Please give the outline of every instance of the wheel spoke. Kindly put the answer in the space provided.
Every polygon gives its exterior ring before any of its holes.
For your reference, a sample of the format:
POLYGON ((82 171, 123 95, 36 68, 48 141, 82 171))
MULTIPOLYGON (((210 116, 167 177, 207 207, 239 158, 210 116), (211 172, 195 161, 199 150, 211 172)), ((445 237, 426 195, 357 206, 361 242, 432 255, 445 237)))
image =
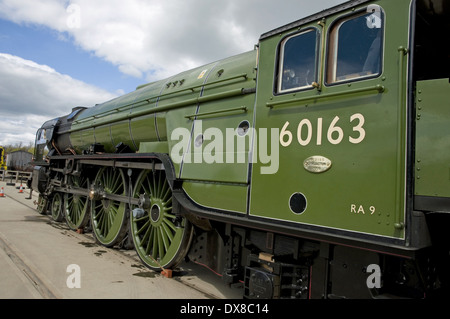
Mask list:
POLYGON ((177 229, 173 222, 166 218, 164 218, 164 221, 165 225, 169 227, 175 232, 177 231, 177 229))
POLYGON ((121 176, 117 174, 114 177, 114 179, 111 188, 111 193, 116 194, 121 192, 123 185, 121 180, 121 176))
POLYGON ((158 236, 158 232, 154 230, 152 233, 153 233, 152 244, 153 244, 152 255, 153 259, 156 259, 158 254, 158 242, 159 244, 158 236))
POLYGON ((161 247, 163 247, 164 248, 160 254, 161 259, 165 254, 165 253, 168 249, 169 244, 169 240, 166 233, 163 225, 162 225, 158 228, 160 232, 161 243, 161 247))
MULTIPOLYGON (((137 230, 136 234, 139 235, 142 231, 147 230, 147 231, 149 230, 150 222, 151 221, 147 220, 143 226, 139 229, 137 230)), ((148 219, 147 217, 144 217, 139 220, 141 220, 148 219)), ((147 234, 146 235, 147 237, 147 234)))
MULTIPOLYGON (((174 237, 173 236, 172 232, 170 231, 169 226, 174 225, 166 219, 163 219, 164 222, 161 227, 164 231, 166 237, 168 238, 169 242, 172 242, 174 237)), ((173 228, 171 229, 175 230, 177 229, 173 228)))
POLYGON ((148 228, 148 234, 145 235, 148 235, 145 242, 146 242, 145 256, 150 254, 150 251, 153 245, 154 239, 153 241, 154 235, 154 228, 150 226, 148 228))

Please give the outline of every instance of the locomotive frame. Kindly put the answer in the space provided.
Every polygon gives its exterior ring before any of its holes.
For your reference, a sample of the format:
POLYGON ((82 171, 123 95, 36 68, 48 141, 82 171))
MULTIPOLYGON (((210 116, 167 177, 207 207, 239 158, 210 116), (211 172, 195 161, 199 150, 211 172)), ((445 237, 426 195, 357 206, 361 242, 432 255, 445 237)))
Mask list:
POLYGON ((450 15, 450 8, 441 0, 368 1, 359 0, 348 2, 263 34, 254 50, 182 73, 168 79, 140 86, 134 92, 91 108, 76 107, 70 115, 48 121, 37 131, 36 160, 31 185, 40 195, 38 210, 44 214, 48 209, 56 221, 66 220, 70 228, 76 230, 90 225, 97 241, 107 247, 131 244, 145 265, 154 270, 174 267, 184 258, 207 265, 220 273, 227 284, 242 283, 245 298, 381 298, 392 296, 421 298, 448 293, 449 237, 444 233, 450 210, 450 190, 448 178, 449 152, 437 156, 437 152, 449 147, 448 110, 450 62, 444 50, 437 51, 428 31, 436 27, 449 32, 450 26, 444 19, 450 15), (44 158, 44 146, 50 150, 44 158), (222 144, 219 138, 230 137, 222 144))

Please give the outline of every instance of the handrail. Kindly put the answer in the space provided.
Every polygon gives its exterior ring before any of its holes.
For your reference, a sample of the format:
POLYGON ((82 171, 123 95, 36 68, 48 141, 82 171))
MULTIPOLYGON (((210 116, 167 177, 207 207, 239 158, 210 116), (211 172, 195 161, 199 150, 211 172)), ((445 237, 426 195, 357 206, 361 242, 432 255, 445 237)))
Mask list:
MULTIPOLYGON (((404 140, 403 136, 404 126, 404 121, 402 113, 404 109, 404 102, 405 104, 404 93, 405 88, 404 85, 404 67, 405 57, 409 51, 406 47, 405 49, 402 45, 398 48, 399 60, 398 97, 398 126, 397 124, 398 131, 397 135, 400 143, 398 150, 399 152, 404 149, 404 140)), ((402 170, 404 160, 401 156, 397 155, 397 163, 396 200, 397 205, 395 213, 395 220, 394 227, 399 230, 404 229, 404 223, 401 219, 400 208, 401 210, 401 198, 402 194, 400 190, 400 186, 403 178, 399 175, 402 170)))
POLYGON ((247 112, 247 107, 243 106, 240 107, 235 108, 231 108, 222 110, 207 112, 194 114, 185 116, 185 118, 191 119, 191 118, 195 117, 199 117, 213 115, 232 112, 238 111, 247 112))
POLYGON ((334 93, 324 94, 317 95, 297 98, 281 101, 266 102, 266 107, 273 108, 277 106, 283 106, 287 104, 303 102, 313 100, 319 100, 329 98, 333 98, 342 96, 355 94, 362 93, 369 93, 373 91, 376 93, 381 93, 385 91, 385 87, 381 85, 375 85, 375 86, 343 91, 334 93))

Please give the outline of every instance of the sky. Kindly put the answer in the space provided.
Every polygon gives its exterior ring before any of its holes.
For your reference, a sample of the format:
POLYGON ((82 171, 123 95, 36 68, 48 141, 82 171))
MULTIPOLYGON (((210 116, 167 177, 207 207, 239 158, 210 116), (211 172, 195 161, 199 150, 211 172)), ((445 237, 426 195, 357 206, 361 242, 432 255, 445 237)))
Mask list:
POLYGON ((90 107, 135 90, 138 85, 160 80, 187 70, 253 49, 261 34, 317 12, 344 2, 346 0, 285 0, 281 1, 265 0, 78 0, 0 0, 0 145, 34 144, 36 131, 47 120, 69 114, 72 108, 78 106, 90 107))

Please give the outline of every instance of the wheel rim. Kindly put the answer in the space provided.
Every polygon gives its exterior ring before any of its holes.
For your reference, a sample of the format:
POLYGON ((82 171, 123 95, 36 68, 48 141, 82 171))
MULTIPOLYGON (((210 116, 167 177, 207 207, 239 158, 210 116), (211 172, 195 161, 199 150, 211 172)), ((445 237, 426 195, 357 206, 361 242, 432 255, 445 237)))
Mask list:
MULTIPOLYGON (((76 194, 72 194, 66 193, 64 196, 64 206, 67 224, 72 230, 76 230, 82 228, 86 226, 89 220, 88 208, 89 206, 89 201, 88 197, 76 194)), ((85 177, 71 176, 70 185, 75 188, 85 189, 84 190, 88 189, 88 181, 85 177)))
POLYGON ((139 176, 134 189, 133 194, 133 198, 140 198, 141 206, 141 210, 139 210, 137 205, 132 206, 133 211, 130 215, 131 236, 132 236, 136 251, 141 260, 150 268, 157 270, 161 267, 168 268, 174 267, 184 258, 190 243, 192 236, 192 226, 185 218, 177 217, 172 211, 172 192, 166 179, 164 171, 157 171, 145 170, 139 176))
MULTIPOLYGON (((105 198, 99 199, 94 198, 91 202, 91 219, 93 232, 97 240, 102 244, 109 247, 113 246, 122 240, 126 234, 127 208, 125 203, 105 198)), ((125 176, 122 170, 109 167, 103 167, 98 173, 95 180, 95 185, 107 198, 107 194, 127 196, 127 185, 125 176)))
POLYGON ((56 193, 53 197, 51 207, 51 212, 53 220, 58 222, 62 221, 63 217, 62 210, 62 197, 60 193, 56 193))

